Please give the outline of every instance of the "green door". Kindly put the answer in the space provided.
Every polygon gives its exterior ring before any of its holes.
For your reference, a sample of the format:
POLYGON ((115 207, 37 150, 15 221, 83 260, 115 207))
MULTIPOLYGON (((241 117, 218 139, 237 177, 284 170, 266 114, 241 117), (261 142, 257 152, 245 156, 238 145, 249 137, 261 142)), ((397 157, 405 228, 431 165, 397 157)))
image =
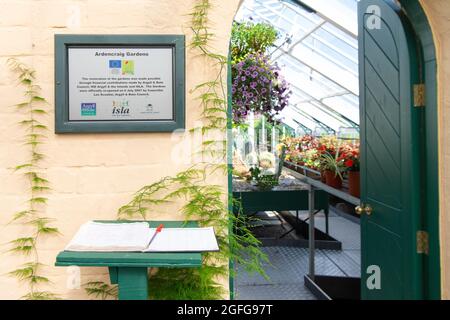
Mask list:
POLYGON ((361 273, 362 299, 422 299, 422 281, 421 258, 416 249, 416 232, 420 230, 421 190, 419 161, 421 145, 419 132, 420 108, 414 107, 413 85, 420 82, 416 42, 407 20, 400 9, 390 0, 360 0, 358 9, 359 25, 360 103, 361 115, 361 198, 362 208, 372 207, 372 213, 367 210, 361 214, 361 232, 362 268, 361 273))

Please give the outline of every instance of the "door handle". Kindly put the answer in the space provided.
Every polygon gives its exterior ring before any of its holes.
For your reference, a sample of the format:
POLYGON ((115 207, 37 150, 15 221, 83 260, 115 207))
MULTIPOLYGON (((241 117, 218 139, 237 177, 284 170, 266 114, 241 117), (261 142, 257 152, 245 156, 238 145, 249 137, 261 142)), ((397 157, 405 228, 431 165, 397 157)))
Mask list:
POLYGON ((364 213, 369 216, 372 215, 373 209, 370 205, 360 205, 362 206, 358 206, 355 208, 355 212, 359 215, 362 215, 364 213))

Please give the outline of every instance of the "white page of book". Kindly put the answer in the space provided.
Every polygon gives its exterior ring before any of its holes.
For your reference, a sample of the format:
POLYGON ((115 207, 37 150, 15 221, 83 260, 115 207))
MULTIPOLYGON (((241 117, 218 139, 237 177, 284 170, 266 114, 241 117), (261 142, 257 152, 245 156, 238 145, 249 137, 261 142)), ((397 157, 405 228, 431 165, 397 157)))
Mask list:
MULTIPOLYGON (((219 249, 213 226, 204 228, 164 228, 158 233, 144 252, 190 252, 213 251, 218 251, 219 249)), ((151 228, 151 232, 153 235, 156 229, 151 228)))
POLYGON ((153 234, 150 230, 148 223, 143 222, 129 223, 103 223, 90 221, 82 225, 74 237, 66 247, 65 250, 70 251, 100 251, 104 252, 123 251, 142 251, 147 247, 153 234))

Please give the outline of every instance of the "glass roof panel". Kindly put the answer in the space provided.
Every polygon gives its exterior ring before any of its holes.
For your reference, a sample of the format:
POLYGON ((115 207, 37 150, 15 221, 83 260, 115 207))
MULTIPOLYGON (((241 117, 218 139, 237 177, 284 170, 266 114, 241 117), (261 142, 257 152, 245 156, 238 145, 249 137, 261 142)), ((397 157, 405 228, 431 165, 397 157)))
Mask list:
POLYGON ((302 0, 303 3, 315 10, 323 16, 332 21, 350 33, 356 36, 358 31, 357 18, 357 4, 358 0, 302 0))
POLYGON ((296 105, 298 109, 309 115, 314 119, 319 121, 322 124, 336 131, 338 131, 340 127, 348 125, 343 121, 337 117, 324 110, 324 109, 313 103, 303 103, 296 105))
POLYGON ((318 125, 318 123, 310 118, 296 111, 289 107, 287 107, 282 111, 281 115, 284 119, 283 121, 287 123, 289 125, 294 128, 296 128, 301 124, 311 130, 314 130, 318 125))
POLYGON ((357 100, 357 97, 351 94, 339 96, 323 99, 323 103, 337 112, 341 114, 345 114, 349 119, 359 125, 359 105, 357 100), (348 110, 353 110, 353 112, 348 112, 348 110), (356 102, 355 103, 354 98, 356 98, 356 102))

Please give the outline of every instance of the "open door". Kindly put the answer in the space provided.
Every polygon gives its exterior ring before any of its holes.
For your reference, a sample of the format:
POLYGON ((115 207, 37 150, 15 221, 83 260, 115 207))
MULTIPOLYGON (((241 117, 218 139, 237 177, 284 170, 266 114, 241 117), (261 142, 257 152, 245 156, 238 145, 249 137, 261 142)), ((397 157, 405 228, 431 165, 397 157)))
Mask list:
POLYGON ((420 135, 421 109, 414 102, 414 85, 420 83, 421 64, 417 41, 405 16, 393 0, 360 0, 358 9, 359 25, 360 103, 361 117, 361 195, 361 232, 362 256, 361 285, 362 299, 423 299, 423 289, 422 256, 417 250, 416 237, 421 228, 422 196, 420 158, 422 147, 420 135))

